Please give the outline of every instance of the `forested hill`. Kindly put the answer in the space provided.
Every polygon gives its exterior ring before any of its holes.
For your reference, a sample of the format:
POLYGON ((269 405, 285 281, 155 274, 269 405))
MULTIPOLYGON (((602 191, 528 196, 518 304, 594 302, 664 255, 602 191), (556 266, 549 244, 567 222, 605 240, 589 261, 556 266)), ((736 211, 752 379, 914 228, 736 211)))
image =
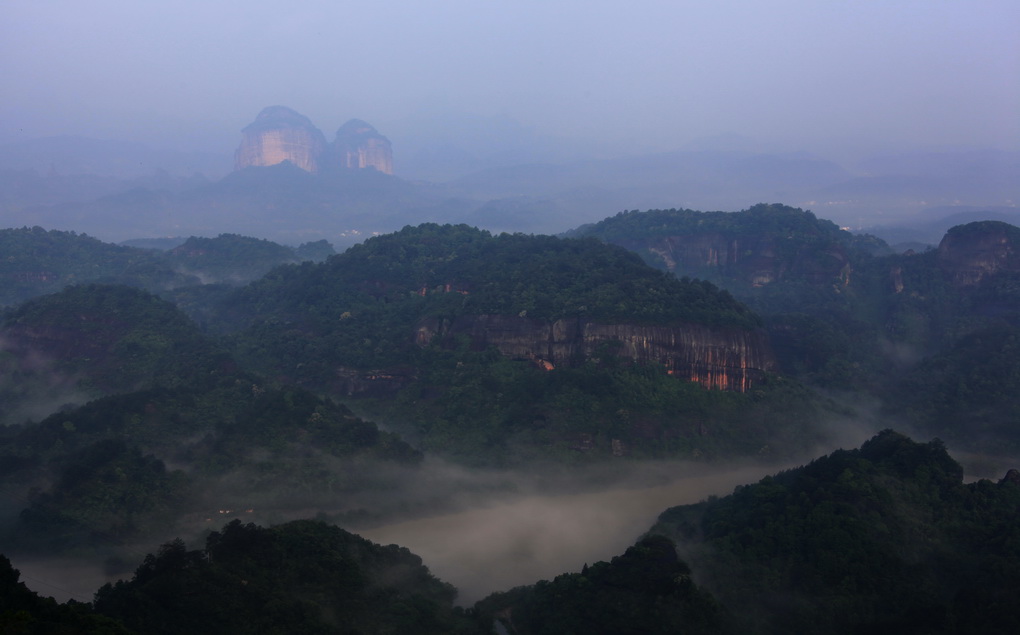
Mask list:
POLYGON ((320 266, 281 269, 239 294, 250 312, 285 314, 306 308, 318 312, 356 308, 355 304, 407 302, 415 297, 413 307, 418 313, 524 315, 550 321, 567 317, 582 317, 603 321, 649 322, 658 324, 685 323, 753 327, 760 325, 755 315, 728 294, 710 284, 673 278, 648 267, 628 251, 592 240, 574 240, 518 234, 496 234, 464 225, 425 224, 367 240, 320 266))
POLYGON ((175 306, 140 290, 120 286, 84 285, 30 301, 6 317, 0 329, 0 490, 5 496, 0 541, 5 548, 52 552, 114 547, 152 532, 160 534, 190 514, 207 513, 210 506, 251 507, 254 496, 274 508, 311 505, 314 498, 348 493, 350 505, 358 494, 379 485, 370 474, 372 464, 413 469, 422 456, 394 435, 354 416, 347 408, 302 389, 276 386, 238 368, 229 351, 201 333, 175 306), (168 470, 167 462, 184 469, 168 470))
POLYGON ((573 457, 634 451, 669 454, 678 442, 689 452, 703 452, 710 446, 741 445, 743 452, 794 445, 790 431, 804 423, 805 394, 782 396, 788 416, 768 419, 757 431, 722 442, 723 428, 785 390, 763 388, 774 361, 758 317, 726 292, 707 282, 683 279, 647 266, 634 253, 595 240, 490 233, 466 226, 426 224, 370 239, 323 263, 280 267, 260 280, 231 293, 205 324, 231 335, 240 363, 265 375, 342 397, 387 397, 385 412, 373 413, 372 418, 416 422, 413 431, 427 448, 471 462, 518 461, 534 453, 573 457), (752 386, 769 392, 759 401, 705 394, 702 385, 746 394, 752 386), (627 406, 628 417, 621 418, 619 400, 625 394, 645 396, 627 406), (693 434, 705 440, 696 451, 688 441, 693 434), (727 400, 737 410, 706 405, 727 400))
POLYGON ((700 580, 725 605, 733 609, 744 633, 850 633, 873 632, 932 633, 1012 633, 1020 626, 1020 613, 1016 602, 1020 589, 1020 528, 1015 521, 1020 499, 1020 478, 1013 469, 999 484, 986 480, 963 484, 963 469, 949 456, 940 440, 920 444, 888 429, 853 451, 840 450, 800 468, 767 477, 756 484, 740 487, 731 495, 665 511, 652 531, 672 537, 700 580))
POLYGON ((859 236, 843 230, 831 221, 818 218, 811 212, 779 204, 759 204, 740 212, 706 212, 683 209, 628 211, 573 231, 571 235, 592 236, 633 250, 654 266, 678 273, 716 281, 726 281, 728 289, 733 285, 761 285, 781 281, 831 282, 840 279, 846 268, 873 254, 891 252, 885 242, 871 236, 859 236))
POLYGON ((90 283, 121 284, 158 292, 201 283, 218 282, 242 284, 258 278, 274 267, 286 263, 323 260, 334 253, 333 247, 323 240, 294 248, 259 239, 232 234, 222 234, 214 238, 192 237, 178 240, 178 245, 165 251, 106 243, 85 234, 44 229, 36 226, 0 230, 0 306, 12 306, 34 297, 62 290, 65 286, 90 283))

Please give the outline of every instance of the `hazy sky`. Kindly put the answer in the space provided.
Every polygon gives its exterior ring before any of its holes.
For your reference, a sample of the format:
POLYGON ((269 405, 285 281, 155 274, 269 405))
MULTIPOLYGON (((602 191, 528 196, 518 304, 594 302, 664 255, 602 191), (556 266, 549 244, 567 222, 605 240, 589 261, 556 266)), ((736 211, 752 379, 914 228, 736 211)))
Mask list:
POLYGON ((1020 149, 1020 2, 1012 0, 830 2, 821 0, 685 1, 608 2, 600 0, 290 1, 5 0, 0 7, 0 73, 4 86, 0 110, 0 141, 72 133, 232 152, 242 128, 266 105, 285 104, 310 117, 330 137, 349 117, 365 118, 383 131, 421 112, 456 112, 485 117, 504 115, 539 133, 673 149, 700 137, 728 134, 749 135, 778 145, 811 149, 842 142, 877 148, 900 144, 1020 149))

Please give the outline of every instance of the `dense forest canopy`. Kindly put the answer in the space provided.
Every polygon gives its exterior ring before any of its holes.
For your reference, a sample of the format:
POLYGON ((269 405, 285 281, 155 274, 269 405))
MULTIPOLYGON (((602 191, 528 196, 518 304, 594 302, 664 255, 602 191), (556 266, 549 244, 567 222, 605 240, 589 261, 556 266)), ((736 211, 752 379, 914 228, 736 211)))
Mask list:
MULTIPOLYGON (((5 551, 88 555, 123 573, 124 546, 158 535, 163 546, 125 581, 104 588, 94 605, 57 605, 27 593, 13 568, 0 566, 0 625, 36 633, 64 623, 85 632, 171 632, 301 628, 311 632, 389 632, 424 623, 425 632, 489 633, 498 619, 509 632, 635 631, 646 632, 1014 632, 1018 627, 1017 477, 967 483, 948 449, 998 453, 1008 461, 1020 442, 1014 430, 1020 396, 1018 228, 982 221, 950 229, 938 250, 894 254, 875 238, 854 236, 805 210, 763 204, 738 213, 661 210, 623 213, 565 238, 488 233, 465 225, 426 224, 370 239, 338 255, 324 242, 292 248, 232 234, 187 240, 165 252, 107 245, 84 235, 27 228, 0 233, 5 308, 0 324, 0 530, 5 551), (452 609, 453 589, 434 579, 407 550, 370 545, 320 521, 283 525, 271 514, 210 533, 202 550, 167 541, 173 531, 196 544, 196 526, 212 529, 210 508, 230 509, 260 491, 260 505, 344 523, 408 517, 456 504, 402 486, 422 478, 431 456, 484 468, 634 464, 649 459, 752 457, 759 461, 787 460, 851 427, 891 423, 946 440, 918 444, 893 431, 716 498, 665 512, 651 533, 622 555, 546 581, 494 595, 471 609, 452 609), (744 392, 707 389, 659 363, 622 357, 618 340, 558 365, 472 340, 471 323, 533 328, 557 324, 623 324, 645 339, 650 327, 761 336, 779 360, 744 392), (173 595, 183 584, 209 590, 240 614, 271 606, 256 624, 232 619, 204 597, 173 595), (170 597, 206 621, 175 624, 165 608, 170 597), (261 565, 282 562, 286 574, 277 580, 261 565), (329 554, 330 567, 303 559, 311 552, 329 554)), ((1002 475, 1000 458, 983 455, 967 469, 1002 475)))

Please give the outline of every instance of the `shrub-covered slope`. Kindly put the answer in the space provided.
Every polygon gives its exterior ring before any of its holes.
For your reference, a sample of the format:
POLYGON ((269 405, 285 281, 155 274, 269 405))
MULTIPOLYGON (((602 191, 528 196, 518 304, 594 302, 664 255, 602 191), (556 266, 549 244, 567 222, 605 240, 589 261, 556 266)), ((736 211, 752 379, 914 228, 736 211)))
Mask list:
POLYGON ((878 632, 941 633, 1007 633, 1020 626, 1020 614, 1015 599, 1020 591, 1020 536, 1020 480, 1013 471, 999 484, 984 480, 964 485, 962 468, 947 454, 942 442, 919 443, 887 430, 854 450, 841 450, 806 465, 737 489, 729 496, 671 509, 662 514, 653 531, 675 538, 700 582, 735 613, 741 633, 845 633, 878 632))

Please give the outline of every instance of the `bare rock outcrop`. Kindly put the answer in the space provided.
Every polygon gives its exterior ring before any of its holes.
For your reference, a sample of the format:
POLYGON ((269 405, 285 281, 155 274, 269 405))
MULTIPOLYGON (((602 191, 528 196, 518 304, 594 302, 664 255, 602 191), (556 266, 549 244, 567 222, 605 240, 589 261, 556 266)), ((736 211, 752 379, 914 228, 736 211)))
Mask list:
POLYGON ((271 106, 262 110, 254 122, 242 130, 242 141, 235 154, 235 169, 239 170, 248 167, 265 167, 289 161, 301 169, 314 173, 319 172, 322 158, 328 147, 323 133, 306 117, 285 106, 271 106))
POLYGON ((390 141, 369 124, 359 119, 352 119, 339 128, 331 149, 331 162, 339 167, 356 169, 373 168, 385 174, 393 174, 393 164, 392 147, 390 141))
POLYGON ((1020 272, 1020 229, 1007 223, 996 221, 982 221, 950 228, 940 243, 937 254, 938 262, 941 268, 950 274, 955 284, 962 286, 976 285, 984 279, 1001 271, 1020 272))
POLYGON ((645 240, 624 239, 611 241, 634 251, 646 250, 658 256, 672 272, 711 277, 719 275, 739 280, 753 286, 764 286, 789 278, 796 278, 819 284, 840 280, 845 283, 851 273, 851 266, 844 248, 833 242, 820 249, 816 246, 793 250, 780 239, 770 235, 750 236, 737 236, 707 233, 655 237, 645 240))
POLYGON ((469 337, 472 348, 480 350, 492 345, 508 357, 530 360, 547 369, 575 364, 584 360, 610 355, 635 362, 650 362, 662 364, 670 374, 714 388, 744 392, 777 366, 766 336, 763 331, 689 324, 680 326, 646 326, 622 324, 602 324, 581 319, 566 319, 550 322, 523 317, 499 315, 460 316, 452 320, 429 318, 418 324, 415 335, 416 342, 423 347, 438 337, 441 345, 454 342, 463 335, 469 337))

